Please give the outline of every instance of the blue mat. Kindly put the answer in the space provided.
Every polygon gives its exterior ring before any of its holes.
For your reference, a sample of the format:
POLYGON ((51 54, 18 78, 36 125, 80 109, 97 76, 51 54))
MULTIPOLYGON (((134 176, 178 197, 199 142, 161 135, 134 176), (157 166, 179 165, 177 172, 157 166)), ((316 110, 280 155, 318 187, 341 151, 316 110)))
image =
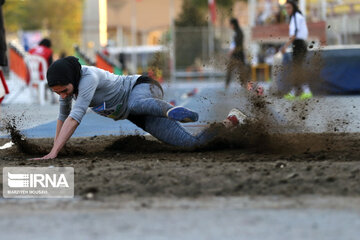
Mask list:
MULTIPOLYGON (((139 128, 128 120, 123 120, 115 121, 112 119, 101 116, 91 111, 88 111, 81 123, 73 134, 73 137, 87 137, 103 135, 143 135, 147 133, 139 128)), ((184 104, 188 107, 198 110, 201 114, 200 121, 204 122, 205 121, 216 120, 213 115, 206 111, 204 111, 204 103, 203 96, 199 94, 189 98, 184 99, 183 95, 192 91, 197 84, 186 84, 179 88, 175 87, 166 89, 166 95, 165 97, 167 101, 173 101, 178 105, 184 104)), ((55 135, 57 120, 20 131, 28 138, 53 138, 55 135)), ((206 89, 206 95, 214 95, 216 92, 212 86, 210 89, 206 89)), ((196 131, 193 127, 189 127, 189 131, 196 131)), ((208 107, 210 103, 205 103, 208 107)), ((191 123, 187 124, 183 126, 191 125, 191 123)), ((8 136, 0 136, 7 138, 8 136)), ((222 86, 221 82, 219 86, 222 86)), ((203 84, 207 88, 209 87, 203 84)))
MULTIPOLYGON (((314 93, 327 94, 356 94, 360 93, 360 48, 358 49, 338 49, 328 50, 312 51, 308 52, 305 68, 313 74, 308 75, 310 87, 314 93)), ((278 75, 276 80, 281 91, 285 92, 289 91, 291 87, 286 80, 290 69, 290 64, 292 60, 292 53, 286 53, 283 59, 283 63, 285 71, 278 75)))
MULTIPOLYGON (((104 135, 128 135, 139 134, 143 135, 145 132, 127 120, 114 121, 114 120, 107 118, 101 116, 90 112, 85 115, 81 123, 73 135, 73 137, 84 137, 104 135)), ((56 126, 57 121, 52 121, 52 122, 21 131, 24 135, 30 138, 51 138, 55 136, 56 126)))

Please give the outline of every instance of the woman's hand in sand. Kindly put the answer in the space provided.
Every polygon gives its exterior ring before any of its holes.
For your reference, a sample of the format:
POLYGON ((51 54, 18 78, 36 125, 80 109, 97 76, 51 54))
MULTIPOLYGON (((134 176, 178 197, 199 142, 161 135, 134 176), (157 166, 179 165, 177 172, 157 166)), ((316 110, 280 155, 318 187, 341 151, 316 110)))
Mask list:
POLYGON ((54 144, 50 153, 45 156, 41 158, 35 158, 30 160, 40 160, 53 159, 57 157, 57 155, 71 136, 79 124, 77 121, 70 117, 68 117, 62 125, 62 121, 58 121, 57 128, 57 133, 55 139, 54 144))
POLYGON ((40 160, 53 159, 57 157, 57 154, 55 154, 51 152, 50 153, 41 158, 33 158, 28 160, 40 160))

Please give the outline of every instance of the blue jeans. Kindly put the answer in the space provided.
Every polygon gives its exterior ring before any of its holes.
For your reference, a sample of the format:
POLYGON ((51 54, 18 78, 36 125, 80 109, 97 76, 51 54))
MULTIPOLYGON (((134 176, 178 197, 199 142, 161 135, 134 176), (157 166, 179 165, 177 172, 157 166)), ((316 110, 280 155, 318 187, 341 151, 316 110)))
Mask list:
POLYGON ((169 109, 174 106, 163 100, 163 92, 159 87, 153 84, 143 83, 142 84, 136 85, 129 96, 128 105, 130 112, 128 119, 142 129, 161 141, 171 145, 190 148, 203 145, 212 140, 216 135, 211 129, 206 129, 199 134, 195 136, 189 132, 178 122, 167 118, 166 114, 169 109))

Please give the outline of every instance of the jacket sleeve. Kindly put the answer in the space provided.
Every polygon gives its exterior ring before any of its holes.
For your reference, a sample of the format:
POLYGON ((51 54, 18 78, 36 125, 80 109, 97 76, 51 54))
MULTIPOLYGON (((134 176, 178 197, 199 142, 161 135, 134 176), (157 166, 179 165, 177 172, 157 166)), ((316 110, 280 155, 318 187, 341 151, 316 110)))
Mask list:
POLYGON ((74 105, 71 111, 69 116, 71 117, 79 123, 80 123, 88 108, 92 100, 99 83, 99 81, 98 77, 94 74, 89 74, 81 79, 79 86, 78 95, 74 105))
POLYGON ((296 35, 297 31, 296 26, 297 26, 297 22, 294 22, 299 18, 294 18, 296 17, 292 16, 290 21, 289 28, 289 36, 291 37, 296 35))
POLYGON ((60 108, 59 115, 58 119, 64 122, 65 120, 68 116, 70 114, 72 102, 72 98, 71 96, 64 99, 63 100, 60 96, 59 98, 60 108))

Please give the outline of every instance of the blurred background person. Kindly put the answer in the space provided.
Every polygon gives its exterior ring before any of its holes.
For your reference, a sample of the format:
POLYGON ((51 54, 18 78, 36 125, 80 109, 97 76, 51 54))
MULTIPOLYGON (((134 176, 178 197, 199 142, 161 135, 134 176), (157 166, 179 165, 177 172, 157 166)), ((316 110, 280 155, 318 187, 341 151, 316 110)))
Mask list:
MULTIPOLYGON (((46 70, 52 64, 53 60, 53 52, 51 48, 51 40, 46 38, 44 38, 39 42, 38 46, 35 47, 29 50, 29 53, 33 55, 41 56, 42 57, 46 60, 47 64, 47 66, 45 66, 46 70)), ((43 66, 41 64, 39 67, 40 77, 43 81, 44 77, 43 75, 42 77, 42 70, 43 66)))
POLYGON ((4 67, 8 65, 7 57, 6 52, 6 43, 5 32, 4 23, 3 19, 2 6, 5 2, 5 0, 0 0, 0 67, 0 105, 3 99, 4 99, 5 95, 9 93, 9 90, 6 83, 3 72, 2 67, 4 67))
POLYGON ((227 65, 227 70, 225 86, 226 90, 229 86, 231 81, 232 74, 234 70, 238 70, 240 75, 239 77, 242 84, 244 80, 245 59, 244 48, 243 49, 244 35, 242 29, 241 29, 237 19, 231 17, 230 21, 230 25, 234 33, 232 41, 230 47, 229 57, 230 57, 229 61, 227 65))
MULTIPOLYGON (((29 53, 33 55, 41 56, 42 57, 46 60, 47 66, 42 66, 42 64, 39 65, 39 67, 40 79, 43 80, 45 79, 45 75, 44 77, 42 73, 43 68, 45 68, 47 72, 48 67, 52 64, 53 60, 53 52, 51 48, 52 44, 51 45, 51 40, 47 38, 43 38, 39 43, 38 46, 35 47, 29 50, 29 53)), ((50 95, 51 103, 55 104, 56 102, 57 104, 57 98, 56 98, 54 93, 50 91, 50 95)))
POLYGON ((124 53, 120 53, 118 58, 119 62, 121 65, 121 67, 125 75, 128 71, 127 70, 126 62, 126 58, 124 53))
POLYGON ((4 23, 3 19, 2 6, 5 2, 5 0, 0 0, 0 66, 6 66, 8 65, 6 51, 7 48, 5 34, 5 30, 4 23))
POLYGON ((36 55, 43 57, 47 62, 49 67, 53 61, 53 52, 51 48, 51 40, 46 38, 43 38, 39 43, 39 45, 29 50, 29 53, 35 55, 36 55))
POLYGON ((288 0, 285 5, 285 9, 287 14, 290 18, 289 33, 289 39, 281 49, 281 52, 284 54, 289 46, 292 45, 292 49, 293 51, 292 55, 293 59, 289 80, 291 84, 291 89, 289 93, 285 95, 285 99, 295 99, 297 95, 301 92, 300 98, 303 99, 311 98, 312 94, 308 84, 308 80, 303 78, 305 78, 303 64, 306 58, 307 52, 307 45, 306 41, 308 37, 308 30, 306 20, 301 11, 300 11, 296 2, 292 0, 288 0))

